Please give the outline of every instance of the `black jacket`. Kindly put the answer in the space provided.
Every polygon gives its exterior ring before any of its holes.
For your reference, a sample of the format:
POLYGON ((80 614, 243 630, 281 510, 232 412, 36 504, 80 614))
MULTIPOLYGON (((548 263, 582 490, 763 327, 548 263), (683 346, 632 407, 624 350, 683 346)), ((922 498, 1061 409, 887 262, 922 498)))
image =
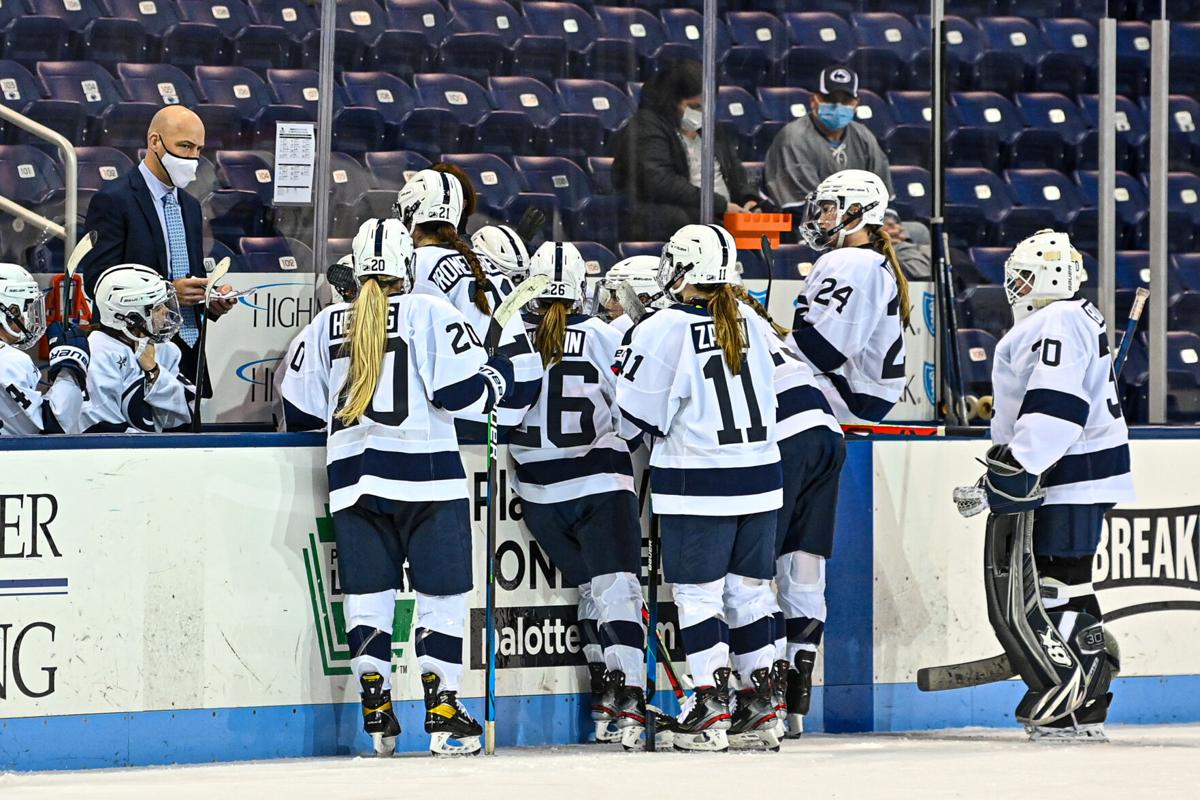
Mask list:
MULTIPOLYGON (((699 222, 701 190, 690 183, 686 150, 679 137, 677 121, 668 119, 656 111, 642 107, 617 135, 614 144, 613 182, 616 188, 627 196, 629 214, 638 215, 638 206, 655 205, 672 205, 684 208, 691 222, 699 222)), ((741 204, 757 197, 747 183, 745 171, 730 139, 718 125, 715 153, 733 202, 741 204)), ((727 202, 720 194, 714 194, 714 213, 718 219, 725 213, 727 202)))

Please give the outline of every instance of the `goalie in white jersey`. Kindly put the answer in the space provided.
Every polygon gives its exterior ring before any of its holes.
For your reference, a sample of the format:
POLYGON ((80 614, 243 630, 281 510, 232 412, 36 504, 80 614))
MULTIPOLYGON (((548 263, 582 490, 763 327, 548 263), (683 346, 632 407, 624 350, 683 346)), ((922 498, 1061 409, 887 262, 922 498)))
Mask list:
POLYGON ((529 308, 525 321, 545 368, 541 393, 520 427, 511 434, 509 451, 514 462, 514 489, 521 499, 525 525, 561 571, 566 581, 580 590, 579 616, 592 686, 597 741, 615 740, 618 720, 624 712, 626 727, 644 726, 645 700, 644 628, 641 621, 640 556, 641 529, 629 447, 619 435, 615 403, 616 377, 611 368, 620 337, 609 325, 581 313, 584 304, 586 267, 578 250, 570 243, 547 242, 538 249, 531 262, 531 275, 547 275, 551 281, 529 308))
POLYGON ((977 487, 960 487, 955 496, 966 517, 989 507, 994 516, 1033 512, 1032 544, 1044 608, 1052 624, 1078 661, 1079 673, 1066 701, 1048 716, 1062 715, 1046 724, 1029 724, 1030 712, 1055 705, 1038 701, 1032 688, 1016 711, 1034 738, 1099 738, 1111 698, 1109 684, 1119 665, 1114 653, 1106 653, 1101 611, 1091 584, 1091 564, 1100 541, 1103 517, 1115 504, 1134 500, 1127 427, 1121 410, 1105 321, 1099 311, 1085 299, 1073 299, 1086 276, 1080 256, 1064 233, 1043 230, 1023 241, 1013 251, 1005 265, 1006 288, 1016 323, 996 347, 992 377, 995 405, 988 473, 977 487))
MULTIPOLYGON (((474 205, 474 191, 462 170, 436 169, 419 170, 399 191, 395 207, 396 214, 412 234, 416 249, 413 292, 446 298, 467 319, 479 341, 487 343, 490 337, 498 337, 498 352, 510 359, 514 372, 514 384, 508 397, 501 402, 497 412, 502 438, 507 430, 520 423, 537 394, 542 368, 540 357, 534 352, 521 319, 516 315, 500 330, 491 315, 513 289, 512 282, 499 270, 485 271, 484 263, 458 233, 460 224, 474 205)), ((486 440, 486 414, 463 414, 458 427, 461 442, 481 444, 486 440)))
POLYGON ((453 426, 454 414, 488 412, 512 384, 511 364, 500 354, 488 359, 468 321, 442 297, 411 293, 413 250, 411 236, 398 220, 370 220, 363 224, 354 240, 355 274, 362 286, 353 304, 330 305, 315 318, 291 360, 281 387, 291 427, 326 426, 328 475, 341 585, 347 596, 347 628, 354 672, 361 684, 365 730, 375 738, 377 751, 390 754, 400 729, 390 698, 391 652, 396 590, 402 588, 405 560, 409 565, 409 585, 417 594, 416 653, 422 672, 430 750, 443 755, 478 751, 481 728, 458 702, 468 593, 472 584, 468 486, 453 426))
POLYGON ((808 197, 800 232, 815 250, 831 250, 816 261, 796 302, 793 336, 801 357, 813 367, 817 381, 840 423, 880 422, 902 396, 905 380, 905 349, 902 329, 908 325, 910 309, 907 282, 882 224, 889 197, 887 188, 878 176, 862 170, 843 170, 824 180, 808 197))
POLYGON ((0 263, 0 436, 34 435, 44 433, 77 433, 89 358, 86 339, 72 330, 62 343, 52 342, 48 387, 43 394, 39 387, 42 382, 41 373, 25 351, 36 346, 47 328, 43 294, 33 277, 17 264, 0 263))
POLYGON ((771 590, 777 510, 782 502, 782 476, 777 445, 773 386, 777 340, 753 310, 736 300, 736 246, 729 232, 716 225, 689 225, 679 230, 664 247, 659 284, 683 302, 650 314, 631 330, 621 359, 617 398, 623 420, 654 439, 650 457, 652 509, 660 518, 664 580, 672 583, 682 639, 697 692, 676 723, 675 745, 684 749, 724 750, 728 745, 727 732, 757 734, 768 747, 778 746, 770 676, 774 652, 773 621, 775 599, 771 590), (733 716, 727 699, 731 661, 742 682, 733 716))
POLYGON ((174 287, 151 268, 136 264, 125 264, 107 268, 96 281, 93 300, 100 324, 88 336, 91 359, 87 380, 87 398, 82 408, 81 425, 86 432, 109 432, 150 433, 182 429, 190 423, 195 386, 179 372, 181 355, 178 346, 171 342, 182 322, 174 287))
POLYGON ((672 304, 671 299, 662 291, 657 282, 659 258, 647 255, 640 255, 626 258, 616 263, 598 282, 594 299, 596 313, 608 320, 614 329, 623 337, 634 326, 634 321, 623 306, 617 290, 623 284, 627 283, 645 307, 666 308, 672 304))

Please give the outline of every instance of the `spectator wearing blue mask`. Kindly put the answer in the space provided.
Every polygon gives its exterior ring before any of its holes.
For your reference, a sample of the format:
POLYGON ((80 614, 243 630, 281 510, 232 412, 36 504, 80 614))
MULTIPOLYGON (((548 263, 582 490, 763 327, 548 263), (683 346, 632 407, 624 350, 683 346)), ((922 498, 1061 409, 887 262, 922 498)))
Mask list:
POLYGON ((821 71, 816 92, 811 95, 808 114, 788 124, 777 134, 766 155, 763 180, 767 194, 774 203, 785 210, 802 205, 807 195, 829 176, 844 169, 861 169, 875 173, 883 180, 890 194, 894 195, 888 160, 870 130, 854 120, 858 104, 859 79, 854 70, 841 66, 830 66, 821 71))

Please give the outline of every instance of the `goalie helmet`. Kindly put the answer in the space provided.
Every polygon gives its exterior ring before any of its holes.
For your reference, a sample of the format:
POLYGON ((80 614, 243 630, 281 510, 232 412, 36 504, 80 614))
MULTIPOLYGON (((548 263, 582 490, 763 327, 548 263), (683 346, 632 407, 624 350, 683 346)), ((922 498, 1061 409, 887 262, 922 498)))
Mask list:
POLYGON ((549 301, 562 300, 570 301, 572 311, 578 311, 582 309, 586 291, 586 265, 582 256, 574 244, 567 242, 544 242, 533 255, 530 264, 530 276, 545 275, 551 280, 533 302, 544 303, 549 301))
POLYGON ((22 350, 31 348, 45 334, 46 322, 44 298, 40 288, 30 273, 21 266, 11 263, 0 263, 0 328, 13 339, 12 345, 22 350))
POLYGON ((841 247, 846 237, 861 230, 868 225, 882 225, 889 200, 889 192, 883 181, 876 174, 863 170, 849 169, 837 172, 824 180, 806 198, 800 230, 803 237, 810 247, 818 251, 841 247))
POLYGON ((661 288, 676 298, 680 298, 683 287, 688 285, 731 284, 737 281, 737 253, 736 244, 731 234, 721 226, 715 225, 689 224, 681 228, 672 236, 663 249, 658 271, 657 282, 661 288))
POLYGON ((615 293, 621 284, 628 283, 643 302, 649 307, 664 308, 670 305, 671 301, 659 286, 656 277, 660 261, 658 257, 647 255, 630 256, 618 262, 611 268, 600 281, 597 288, 597 302, 600 310, 610 309, 621 304, 615 293))
POLYGON ((1023 240, 1015 247, 1005 263, 1005 286, 1007 298, 1013 310, 1014 320, 1018 322, 1053 301, 1073 297, 1087 278, 1081 255, 1071 244, 1067 233, 1044 229, 1023 240))
POLYGON ((423 169, 416 173, 398 193, 393 211, 411 233, 415 225, 426 223, 445 223, 457 228, 464 208, 463 187, 454 175, 429 169, 423 169))
POLYGON ((408 292, 414 284, 414 271, 415 250, 412 236, 400 220, 372 218, 363 223, 352 241, 354 277, 361 284, 370 278, 394 279, 399 282, 401 292, 408 292))
POLYGON ((529 275, 530 267, 529 263, 530 259, 528 251, 524 243, 512 228, 505 225, 496 225, 481 227, 471 238, 472 249, 485 257, 517 285, 529 275))
POLYGON ((174 286, 149 267, 137 264, 123 264, 108 268, 98 278, 94 293, 95 306, 99 313, 101 325, 125 334, 135 340, 148 339, 155 343, 168 342, 182 326, 182 319, 174 286))

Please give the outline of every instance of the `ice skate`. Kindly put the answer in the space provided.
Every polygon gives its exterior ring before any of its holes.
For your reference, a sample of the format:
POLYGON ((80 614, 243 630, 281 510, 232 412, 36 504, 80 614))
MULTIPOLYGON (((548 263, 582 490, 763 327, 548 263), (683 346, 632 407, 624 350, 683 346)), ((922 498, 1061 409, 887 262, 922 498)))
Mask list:
POLYGON ((591 715, 594 726, 594 741, 598 743, 610 743, 620 740, 621 734, 618 728, 618 719, 619 713, 616 707, 616 699, 606 677, 607 673, 604 665, 600 663, 588 663, 591 691, 591 715))
POLYGON ((481 751, 480 738, 483 729, 467 712, 457 698, 457 693, 453 691, 440 691, 440 680, 435 673, 422 673, 426 709, 425 730, 431 735, 430 750, 436 756, 472 755, 481 751))
POLYGON ((799 650, 795 657, 795 669, 789 669, 787 673, 787 681, 786 696, 788 732, 786 738, 799 738, 803 733, 803 717, 809 713, 811 701, 812 675, 816 655, 813 651, 799 650))
POLYGON ((728 732, 731 719, 727 690, 730 669, 723 668, 715 671, 716 686, 700 686, 684 705, 674 726, 674 746, 677 750, 722 752, 728 749, 728 732))
POLYGON ((771 668, 771 689, 772 701, 777 715, 782 723, 786 723, 787 713, 786 693, 787 683, 787 677, 790 667, 789 662, 783 659, 774 661, 771 668))
POLYGON ((738 691, 728 734, 730 745, 739 748, 762 748, 778 752, 780 745, 779 722, 773 700, 773 684, 770 669, 760 667, 751 674, 752 688, 738 691))
POLYGON ((643 688, 625 686, 623 673, 619 671, 609 672, 609 686, 616 700, 615 709, 617 711, 618 739, 626 750, 640 750, 645 748, 646 717, 652 714, 655 724, 655 736, 656 748, 669 749, 673 746, 675 720, 654 706, 646 704, 643 688))
POLYGON ((402 729, 394 712, 389 689, 384 687, 383 676, 376 672, 363 673, 360 679, 364 731, 372 737, 375 753, 381 756, 390 756, 394 753, 396 738, 402 729))
POLYGON ((1112 695, 1110 693, 1089 702, 1075 712, 1050 724, 1034 726, 1026 724, 1025 729, 1031 741, 1036 742, 1107 742, 1108 738, 1104 729, 1104 722, 1112 695))

